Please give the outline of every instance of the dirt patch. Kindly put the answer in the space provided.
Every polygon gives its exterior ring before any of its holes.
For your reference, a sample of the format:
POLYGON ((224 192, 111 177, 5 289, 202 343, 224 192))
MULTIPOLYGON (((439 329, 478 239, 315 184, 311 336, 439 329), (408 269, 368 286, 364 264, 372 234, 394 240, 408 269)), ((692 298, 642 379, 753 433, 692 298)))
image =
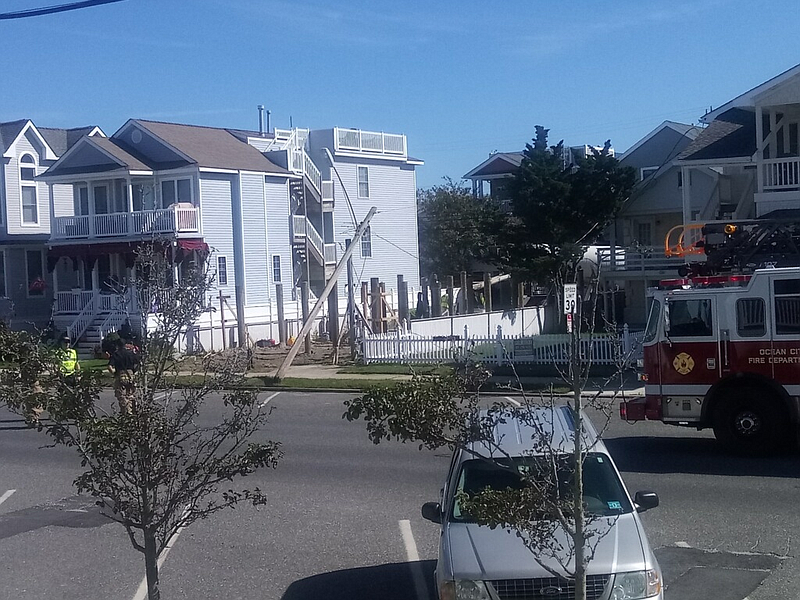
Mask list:
MULTIPOLYGON (((268 372, 276 370, 281 365, 289 351, 289 348, 276 348, 255 348, 253 352, 252 371, 257 372, 268 372)), ((311 353, 307 354, 301 349, 293 361, 292 365, 309 365, 313 364, 332 365, 333 361, 334 348, 330 342, 320 341, 314 341, 311 345, 311 353)), ((340 350, 338 365, 352 364, 349 355, 349 349, 344 348, 340 350)))

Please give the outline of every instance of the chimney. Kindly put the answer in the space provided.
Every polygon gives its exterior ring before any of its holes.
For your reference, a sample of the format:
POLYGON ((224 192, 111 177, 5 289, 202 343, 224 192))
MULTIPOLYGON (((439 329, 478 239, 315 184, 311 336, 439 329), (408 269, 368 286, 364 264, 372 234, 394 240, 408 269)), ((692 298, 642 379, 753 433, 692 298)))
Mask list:
POLYGON ((258 105, 259 119, 259 133, 262 137, 265 135, 264 122, 264 109, 265 109, 264 105, 258 105))

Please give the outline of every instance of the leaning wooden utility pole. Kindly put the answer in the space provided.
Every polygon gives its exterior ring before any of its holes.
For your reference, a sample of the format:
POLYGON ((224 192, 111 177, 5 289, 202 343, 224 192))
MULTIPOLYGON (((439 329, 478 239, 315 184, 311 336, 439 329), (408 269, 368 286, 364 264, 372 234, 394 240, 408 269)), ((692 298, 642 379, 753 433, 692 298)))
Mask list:
MULTIPOLYGON (((376 211, 376 207, 372 207, 357 228, 350 245, 338 263, 334 271, 317 301, 314 307, 309 314, 301 330, 296 339, 302 339, 310 330, 313 325, 314 320, 323 306, 328 296, 335 286, 340 274, 354 250, 359 244, 362 235, 376 211)), ((286 371, 293 361, 299 350, 300 344, 294 343, 291 347, 286 357, 276 373, 276 378, 279 380, 285 376, 286 371)))

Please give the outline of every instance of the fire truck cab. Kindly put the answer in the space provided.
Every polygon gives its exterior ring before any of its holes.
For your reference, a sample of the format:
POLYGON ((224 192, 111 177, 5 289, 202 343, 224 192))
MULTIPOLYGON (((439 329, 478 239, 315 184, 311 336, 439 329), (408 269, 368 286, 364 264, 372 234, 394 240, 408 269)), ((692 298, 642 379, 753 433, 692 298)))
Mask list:
POLYGON ((769 453, 797 443, 800 409, 800 267, 756 269, 751 275, 722 275, 663 281, 657 289, 650 290, 649 315, 643 342, 644 352, 642 379, 645 385, 645 397, 622 403, 620 409, 621 417, 626 421, 659 420, 672 425, 714 429, 716 439, 732 451, 751 454, 769 453))

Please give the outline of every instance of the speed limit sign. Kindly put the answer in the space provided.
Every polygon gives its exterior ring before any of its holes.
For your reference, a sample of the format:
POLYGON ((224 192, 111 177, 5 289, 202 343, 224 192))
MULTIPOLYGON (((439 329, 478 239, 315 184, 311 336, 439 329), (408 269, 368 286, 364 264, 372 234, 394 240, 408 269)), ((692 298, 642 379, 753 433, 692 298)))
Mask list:
POLYGON ((577 295, 577 284, 564 284, 564 314, 574 314, 576 309, 577 295))

